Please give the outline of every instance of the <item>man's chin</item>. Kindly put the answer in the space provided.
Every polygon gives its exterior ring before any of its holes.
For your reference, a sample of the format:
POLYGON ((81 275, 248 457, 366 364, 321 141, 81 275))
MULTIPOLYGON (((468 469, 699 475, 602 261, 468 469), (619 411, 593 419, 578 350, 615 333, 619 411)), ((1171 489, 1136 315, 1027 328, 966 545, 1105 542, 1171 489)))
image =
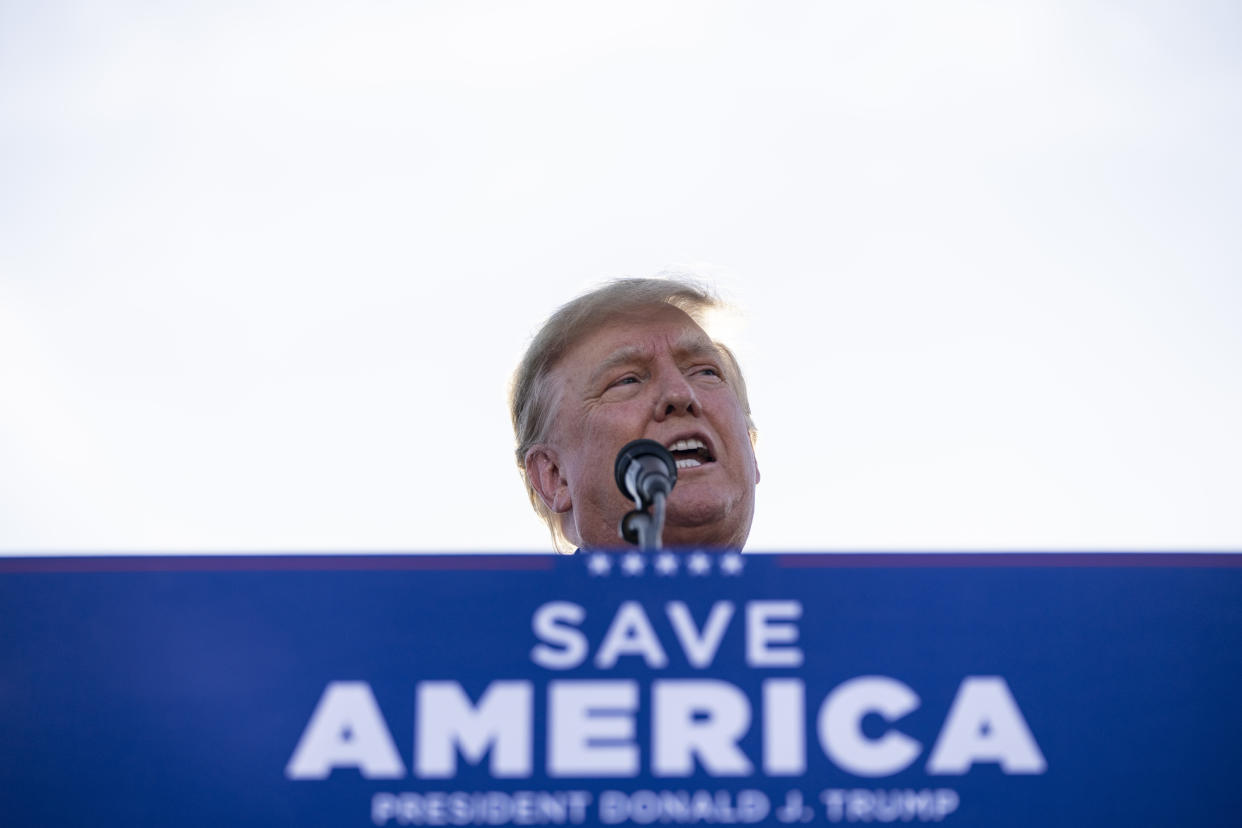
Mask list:
POLYGON ((688 489, 678 491, 675 487, 667 505, 665 522, 667 528, 695 528, 719 523, 732 517, 736 507, 742 505, 737 502, 740 498, 730 497, 717 491, 688 489))
POLYGON ((740 505, 733 509, 718 502, 714 504, 697 504, 695 508, 670 508, 665 521, 663 540, 665 546, 674 547, 707 546, 742 547, 749 528, 750 510, 740 505))
POLYGON ((662 540, 664 547, 672 549, 708 548, 741 548, 745 541, 745 532, 736 526, 731 530, 718 524, 699 527, 680 527, 672 530, 666 525, 662 540))

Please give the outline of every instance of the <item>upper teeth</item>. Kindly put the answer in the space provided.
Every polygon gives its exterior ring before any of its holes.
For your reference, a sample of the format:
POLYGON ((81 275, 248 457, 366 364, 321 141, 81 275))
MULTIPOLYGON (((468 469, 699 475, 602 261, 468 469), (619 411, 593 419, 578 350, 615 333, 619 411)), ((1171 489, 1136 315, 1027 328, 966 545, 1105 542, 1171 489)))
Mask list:
POLYGON ((700 440, 696 438, 680 439, 667 447, 671 451, 691 450, 700 449, 707 449, 706 445, 700 440))

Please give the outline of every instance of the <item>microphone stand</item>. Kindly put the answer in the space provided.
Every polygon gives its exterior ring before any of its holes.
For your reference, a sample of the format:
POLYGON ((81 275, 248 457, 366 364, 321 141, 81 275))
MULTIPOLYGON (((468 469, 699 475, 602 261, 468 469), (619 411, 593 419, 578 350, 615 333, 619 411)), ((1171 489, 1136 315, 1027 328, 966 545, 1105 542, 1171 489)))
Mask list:
POLYGON ((631 510, 622 519, 620 529, 623 539, 638 546, 640 551, 647 552, 662 550, 662 533, 665 516, 666 495, 662 492, 657 492, 654 497, 650 513, 642 509, 631 510))

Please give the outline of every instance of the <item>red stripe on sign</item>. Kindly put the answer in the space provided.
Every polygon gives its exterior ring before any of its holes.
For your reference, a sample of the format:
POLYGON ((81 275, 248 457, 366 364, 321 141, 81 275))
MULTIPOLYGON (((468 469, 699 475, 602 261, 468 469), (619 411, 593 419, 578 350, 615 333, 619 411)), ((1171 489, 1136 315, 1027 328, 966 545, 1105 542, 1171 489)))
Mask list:
POLYGON ((464 571, 477 570, 544 571, 554 568, 554 556, 550 554, 523 555, 221 555, 127 555, 0 558, 0 573, 191 572, 356 571, 464 571))
POLYGON ((1229 552, 1215 553, 1168 552, 1148 553, 1120 552, 1075 552, 1021 553, 985 552, 981 553, 789 553, 777 555, 778 567, 795 569, 826 568, 982 568, 1031 567, 1060 568, 1140 568, 1145 567, 1168 568, 1242 568, 1242 553, 1229 552))

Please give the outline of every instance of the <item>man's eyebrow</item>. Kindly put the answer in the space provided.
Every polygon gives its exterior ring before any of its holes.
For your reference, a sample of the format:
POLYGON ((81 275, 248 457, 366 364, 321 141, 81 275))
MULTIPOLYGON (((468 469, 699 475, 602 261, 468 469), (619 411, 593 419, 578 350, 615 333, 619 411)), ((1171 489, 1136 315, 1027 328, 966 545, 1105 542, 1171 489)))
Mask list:
POLYGON ((592 373, 588 382, 592 387, 606 374, 623 365, 631 363, 642 358, 643 350, 635 346, 623 346, 610 354, 592 373))

